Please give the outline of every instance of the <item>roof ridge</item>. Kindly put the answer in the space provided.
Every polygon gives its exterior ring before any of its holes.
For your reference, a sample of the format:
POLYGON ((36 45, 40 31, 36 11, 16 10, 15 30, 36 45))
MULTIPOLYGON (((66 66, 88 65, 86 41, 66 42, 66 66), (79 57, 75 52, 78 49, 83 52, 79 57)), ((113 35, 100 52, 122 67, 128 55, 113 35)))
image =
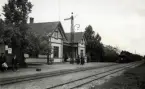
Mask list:
POLYGON ((50 23, 59 23, 61 21, 54 21, 52 22, 42 22, 30 23, 27 24, 39 24, 50 23))
MULTIPOLYGON (((73 32, 76 33, 85 33, 83 32, 73 32)), ((66 32, 66 34, 70 33, 72 32, 66 32)))

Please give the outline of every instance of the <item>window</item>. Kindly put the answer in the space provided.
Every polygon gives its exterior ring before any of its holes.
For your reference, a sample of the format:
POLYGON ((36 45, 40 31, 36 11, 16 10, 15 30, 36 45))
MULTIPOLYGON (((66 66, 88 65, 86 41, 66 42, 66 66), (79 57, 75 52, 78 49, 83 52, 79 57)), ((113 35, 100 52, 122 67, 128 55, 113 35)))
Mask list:
POLYGON ((59 47, 55 46, 54 47, 54 58, 58 58, 59 56, 59 47))
POLYGON ((58 38, 58 31, 55 31, 54 36, 57 40, 58 38))

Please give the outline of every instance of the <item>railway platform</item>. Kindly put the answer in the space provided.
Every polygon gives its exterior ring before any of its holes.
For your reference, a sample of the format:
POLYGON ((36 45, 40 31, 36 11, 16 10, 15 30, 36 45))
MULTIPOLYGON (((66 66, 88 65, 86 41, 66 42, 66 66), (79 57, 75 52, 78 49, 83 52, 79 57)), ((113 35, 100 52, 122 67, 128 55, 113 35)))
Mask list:
POLYGON ((38 64, 28 65, 28 68, 20 68, 19 71, 14 72, 11 70, 6 71, 4 72, 0 72, 0 84, 4 84, 16 82, 21 81, 24 79, 26 80, 26 79, 30 80, 28 79, 39 78, 35 76, 39 76, 40 78, 44 75, 48 75, 50 76, 55 74, 59 74, 73 71, 76 72, 91 68, 94 68, 112 65, 113 64, 117 64, 115 63, 102 63, 96 62, 98 63, 87 63, 84 65, 71 64, 67 63, 57 64, 52 65, 42 64, 38 64), (41 69, 41 71, 36 71, 37 68, 41 69), (75 71, 76 70, 78 71, 75 71))

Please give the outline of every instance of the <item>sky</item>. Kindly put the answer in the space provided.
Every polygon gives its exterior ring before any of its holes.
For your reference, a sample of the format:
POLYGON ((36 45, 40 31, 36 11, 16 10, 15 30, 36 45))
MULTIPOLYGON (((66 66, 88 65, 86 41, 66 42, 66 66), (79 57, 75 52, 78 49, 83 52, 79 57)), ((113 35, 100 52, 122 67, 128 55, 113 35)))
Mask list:
MULTIPOLYGON (((136 53, 143 55, 145 54, 145 26, 145 0, 28 0, 31 1, 33 5, 32 12, 29 16, 34 18, 34 22, 44 22, 61 21, 62 24, 65 32, 70 32, 70 20, 64 21, 65 18, 69 18, 71 16, 71 12, 73 12, 75 17, 74 22, 76 24, 80 24, 80 28, 75 30, 76 31, 84 31, 87 26, 90 25, 92 26, 95 32, 100 34, 102 38, 102 43, 106 45, 111 45, 117 47, 122 50, 126 50, 131 52, 136 53)), ((2 6, 8 1, 6 0, 0 0, 0 13, 2 13, 2 6)))

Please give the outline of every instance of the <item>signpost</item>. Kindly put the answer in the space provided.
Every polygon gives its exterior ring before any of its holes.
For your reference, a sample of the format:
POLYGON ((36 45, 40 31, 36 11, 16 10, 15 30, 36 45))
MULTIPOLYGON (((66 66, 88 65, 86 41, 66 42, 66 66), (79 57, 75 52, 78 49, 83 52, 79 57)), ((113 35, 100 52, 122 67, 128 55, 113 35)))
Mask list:
POLYGON ((71 42, 70 41, 71 47, 71 62, 73 65, 74 61, 74 52, 73 48, 74 40, 74 18, 73 13, 72 11, 72 16, 69 18, 63 20, 71 20, 71 35, 70 40, 71 42))
POLYGON ((5 45, 5 50, 8 50, 8 45, 5 45))
POLYGON ((8 48, 8 54, 12 54, 12 48, 8 48))

